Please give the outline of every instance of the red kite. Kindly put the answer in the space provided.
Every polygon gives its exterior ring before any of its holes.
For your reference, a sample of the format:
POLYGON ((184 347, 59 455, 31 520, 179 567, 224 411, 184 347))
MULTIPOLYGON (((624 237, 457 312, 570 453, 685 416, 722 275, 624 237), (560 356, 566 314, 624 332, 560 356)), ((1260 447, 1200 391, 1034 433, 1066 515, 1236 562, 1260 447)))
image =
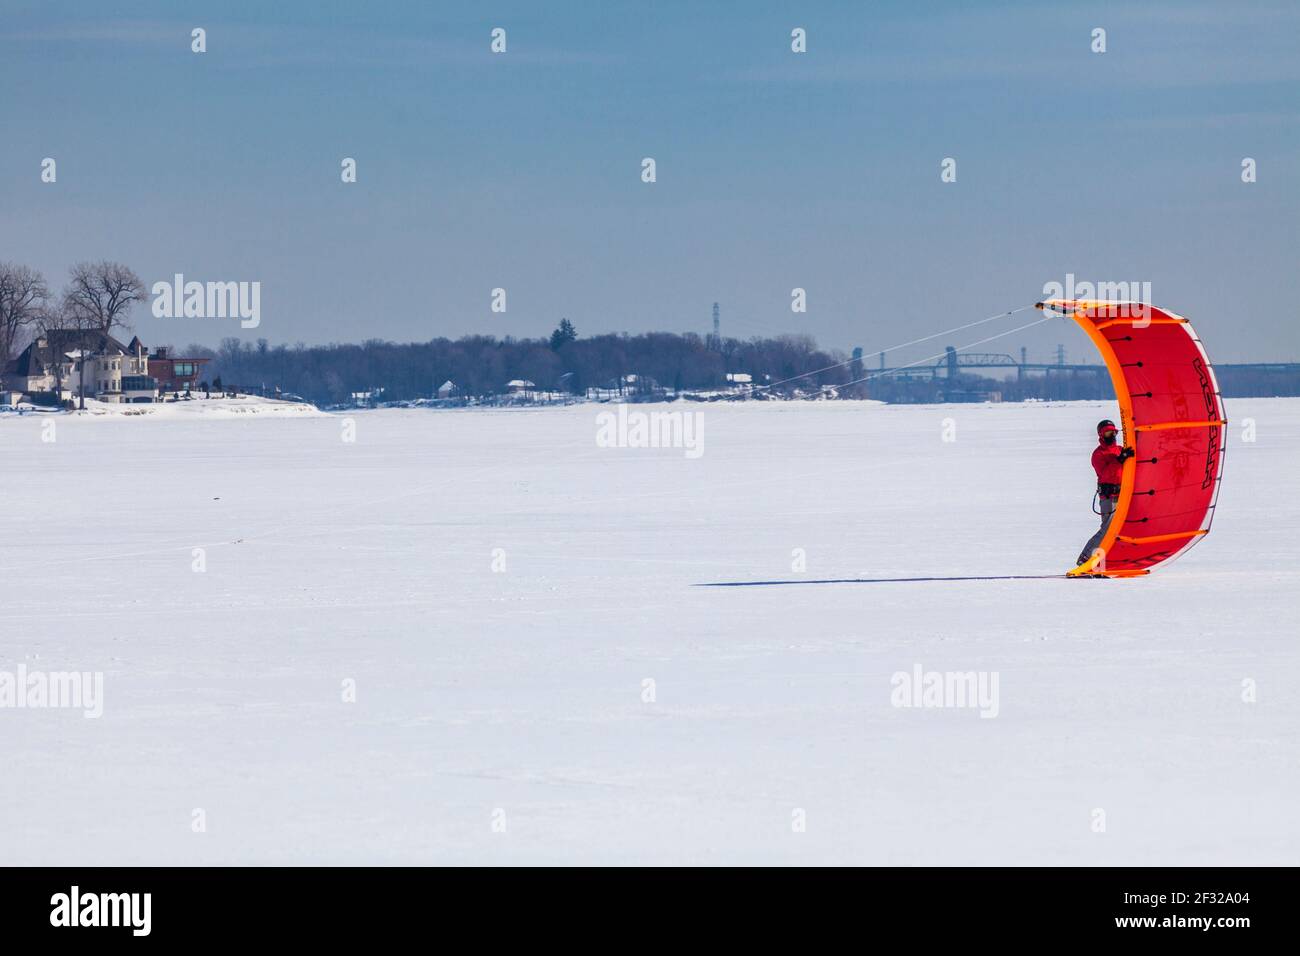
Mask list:
POLYGON ((1127 577, 1148 574, 1149 569, 1184 552, 1209 532, 1218 494, 1226 442, 1226 416, 1216 378, 1201 342, 1186 318, 1143 303, 1061 300, 1049 300, 1036 306, 1071 317, 1086 331, 1100 352, 1111 375, 1120 408, 1122 441, 1137 453, 1124 463, 1120 493, 1108 531, 1091 558, 1067 573, 1072 576, 1127 577))

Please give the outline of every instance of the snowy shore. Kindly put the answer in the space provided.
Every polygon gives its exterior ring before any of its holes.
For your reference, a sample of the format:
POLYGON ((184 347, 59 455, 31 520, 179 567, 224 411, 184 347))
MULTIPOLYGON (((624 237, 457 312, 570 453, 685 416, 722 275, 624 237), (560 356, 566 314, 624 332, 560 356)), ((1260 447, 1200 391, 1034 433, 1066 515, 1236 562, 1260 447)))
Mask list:
POLYGON ((266 417, 320 417, 324 414, 311 404, 302 402, 284 401, 253 396, 241 396, 232 398, 195 399, 141 404, 110 403, 87 399, 84 410, 79 408, 70 411, 43 408, 25 404, 16 407, 0 406, 0 420, 30 415, 87 418, 120 418, 182 420, 235 418, 256 415, 266 417))

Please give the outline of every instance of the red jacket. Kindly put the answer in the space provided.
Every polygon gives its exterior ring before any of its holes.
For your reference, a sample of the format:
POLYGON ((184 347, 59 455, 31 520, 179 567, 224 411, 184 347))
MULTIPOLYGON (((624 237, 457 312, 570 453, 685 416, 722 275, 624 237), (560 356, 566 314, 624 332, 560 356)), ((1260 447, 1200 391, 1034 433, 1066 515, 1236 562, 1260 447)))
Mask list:
POLYGON ((1122 449, 1118 443, 1108 445, 1100 442, 1098 446, 1094 451, 1091 459, 1099 484, 1110 484, 1118 486, 1121 482, 1122 470, 1123 465, 1119 462, 1118 457, 1122 449))

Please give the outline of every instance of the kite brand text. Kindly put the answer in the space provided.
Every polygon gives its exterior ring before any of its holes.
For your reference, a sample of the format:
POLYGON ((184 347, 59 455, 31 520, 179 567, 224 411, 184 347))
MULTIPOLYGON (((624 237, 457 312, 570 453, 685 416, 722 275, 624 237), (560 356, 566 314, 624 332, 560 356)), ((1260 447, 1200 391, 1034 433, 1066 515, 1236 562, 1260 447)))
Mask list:
POLYGON ((172 282, 159 281, 153 284, 151 291, 153 295, 152 314, 157 318, 238 318, 243 329, 257 328, 260 324, 260 281, 218 282, 185 281, 184 274, 174 274, 172 282))
POLYGON ((1052 281, 1043 284, 1044 299, 1060 299, 1078 301, 1100 301, 1116 303, 1114 318, 1134 319, 1133 328, 1142 328, 1150 324, 1150 304, 1152 300, 1151 282, 1126 281, 1112 282, 1078 281, 1073 273, 1067 273, 1063 283, 1052 281))
POLYGON ((979 709, 980 718, 996 718, 999 712, 999 673, 982 671, 953 672, 925 671, 920 663, 916 663, 910 671, 896 671, 891 678, 891 705, 897 708, 979 709))
POLYGON ((627 404, 618 404, 617 412, 603 411, 597 415, 596 446, 603 448, 682 448, 686 458, 699 458, 703 453, 703 417, 701 412, 655 412, 629 411, 627 404))

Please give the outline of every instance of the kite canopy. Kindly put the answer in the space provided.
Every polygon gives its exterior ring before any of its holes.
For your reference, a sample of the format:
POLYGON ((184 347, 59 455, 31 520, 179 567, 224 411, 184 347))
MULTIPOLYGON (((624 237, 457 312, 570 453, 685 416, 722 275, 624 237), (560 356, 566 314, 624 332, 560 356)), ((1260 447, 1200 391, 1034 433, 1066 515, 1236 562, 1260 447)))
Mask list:
POLYGON ((1050 300, 1037 307, 1071 317, 1086 331, 1101 353, 1112 378, 1120 409, 1122 441, 1137 453, 1123 465, 1121 488, 1112 520, 1096 554, 1068 573, 1078 575, 1134 576, 1179 555, 1208 533, 1217 498, 1226 440, 1226 416, 1214 373, 1201 343, 1186 318, 1143 303, 1050 300))

